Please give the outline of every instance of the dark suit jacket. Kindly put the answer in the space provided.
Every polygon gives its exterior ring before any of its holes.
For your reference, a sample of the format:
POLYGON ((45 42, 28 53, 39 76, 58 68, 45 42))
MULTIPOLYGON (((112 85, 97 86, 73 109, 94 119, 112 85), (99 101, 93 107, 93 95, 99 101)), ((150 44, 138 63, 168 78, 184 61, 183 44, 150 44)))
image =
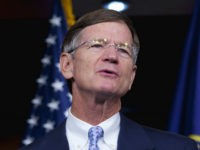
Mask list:
MULTIPOLYGON (((118 150, 197 150, 197 144, 192 140, 186 137, 172 133, 155 129, 140 125, 137 123, 127 118, 123 115, 121 113, 120 134, 119 132, 118 145, 118 150)), ((62 124, 54 130, 42 138, 37 140, 31 144, 19 150, 69 150, 69 147, 68 142, 66 137, 65 126, 65 122, 62 124)))

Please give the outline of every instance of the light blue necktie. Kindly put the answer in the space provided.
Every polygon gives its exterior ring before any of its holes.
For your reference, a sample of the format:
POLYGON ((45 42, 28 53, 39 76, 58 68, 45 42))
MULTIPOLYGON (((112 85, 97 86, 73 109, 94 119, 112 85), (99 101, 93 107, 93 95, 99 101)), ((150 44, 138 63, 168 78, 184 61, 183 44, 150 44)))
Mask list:
POLYGON ((102 128, 99 126, 94 126, 96 127, 91 127, 88 132, 89 142, 89 150, 99 150, 99 148, 97 144, 98 140, 102 137, 103 137, 103 133, 104 133, 102 128))

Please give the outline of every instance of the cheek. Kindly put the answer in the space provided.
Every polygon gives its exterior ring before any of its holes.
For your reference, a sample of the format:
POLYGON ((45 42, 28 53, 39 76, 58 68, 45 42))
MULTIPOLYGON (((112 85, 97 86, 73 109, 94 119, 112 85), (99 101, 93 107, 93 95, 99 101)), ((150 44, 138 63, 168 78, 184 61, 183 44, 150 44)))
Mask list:
POLYGON ((124 85, 130 87, 130 83, 131 85, 134 79, 134 72, 132 67, 128 67, 123 70, 124 73, 123 78, 123 82, 126 84, 124 85))
POLYGON ((74 65, 74 76, 75 78, 79 76, 79 78, 87 78, 92 72, 92 62, 89 58, 88 60, 88 57, 83 57, 81 58, 77 58, 74 65))

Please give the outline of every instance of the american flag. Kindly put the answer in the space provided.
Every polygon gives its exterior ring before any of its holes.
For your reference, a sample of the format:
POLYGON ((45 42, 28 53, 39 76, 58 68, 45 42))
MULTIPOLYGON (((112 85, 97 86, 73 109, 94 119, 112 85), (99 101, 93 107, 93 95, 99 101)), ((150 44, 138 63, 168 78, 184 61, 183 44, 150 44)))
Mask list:
MULTIPOLYGON (((29 117, 27 120, 27 127, 24 136, 22 140, 22 146, 27 145, 31 143, 36 139, 44 135, 48 132, 52 130, 64 120, 67 116, 66 111, 70 107, 72 98, 65 79, 61 74, 59 66, 59 58, 61 51, 61 45, 65 34, 67 30, 67 19, 62 6, 61 0, 54 0, 53 11, 50 19, 49 20, 50 25, 48 37, 45 39, 46 47, 46 51, 43 58, 41 60, 42 65, 42 69, 40 75, 36 80, 37 84, 37 89, 34 97, 31 101, 32 105, 32 109, 29 117)), ((71 5, 71 1, 67 1, 70 2, 67 8, 71 5)))

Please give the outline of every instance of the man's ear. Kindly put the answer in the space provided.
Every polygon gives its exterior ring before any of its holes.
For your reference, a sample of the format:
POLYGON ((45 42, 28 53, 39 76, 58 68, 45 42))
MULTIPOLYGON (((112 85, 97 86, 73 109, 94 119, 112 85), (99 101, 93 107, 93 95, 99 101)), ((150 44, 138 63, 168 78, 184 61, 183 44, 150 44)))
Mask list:
POLYGON ((71 54, 64 52, 63 52, 60 57, 60 69, 62 73, 63 76, 67 79, 71 79, 73 76, 73 59, 71 54))

